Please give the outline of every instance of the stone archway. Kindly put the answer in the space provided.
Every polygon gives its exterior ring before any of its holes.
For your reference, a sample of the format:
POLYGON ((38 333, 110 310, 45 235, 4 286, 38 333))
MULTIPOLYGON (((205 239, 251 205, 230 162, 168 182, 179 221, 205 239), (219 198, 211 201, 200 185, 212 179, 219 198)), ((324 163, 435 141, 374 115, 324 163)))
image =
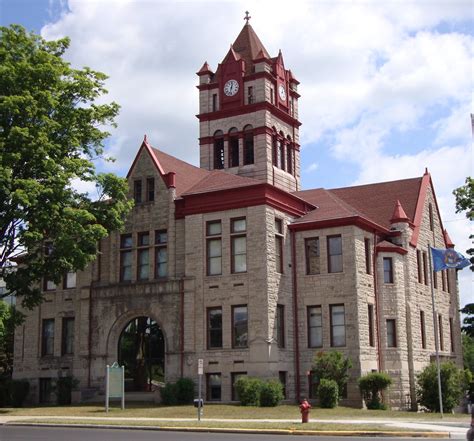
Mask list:
POLYGON ((122 330, 118 342, 118 356, 119 364, 125 366, 125 382, 127 391, 151 391, 164 381, 165 369, 165 341, 163 333, 160 327, 154 319, 146 316, 138 316, 128 321, 122 330))

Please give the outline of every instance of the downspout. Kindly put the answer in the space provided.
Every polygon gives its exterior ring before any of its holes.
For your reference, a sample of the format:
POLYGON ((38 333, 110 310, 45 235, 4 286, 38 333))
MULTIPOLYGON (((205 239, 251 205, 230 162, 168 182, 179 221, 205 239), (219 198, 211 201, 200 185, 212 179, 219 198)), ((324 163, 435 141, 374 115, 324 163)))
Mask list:
POLYGON ((295 233, 293 230, 290 230, 291 238, 292 272, 292 277, 293 281, 292 285, 293 303, 293 313, 294 335, 294 359, 295 365, 296 387, 296 397, 298 404, 300 401, 300 363, 299 344, 298 321, 298 309, 297 286, 296 254, 295 233))
POLYGON ((180 298, 180 377, 183 378, 184 372, 184 281, 182 278, 179 282, 180 298))
POLYGON ((377 357, 378 371, 382 373, 383 367, 383 362, 381 354, 381 346, 380 323, 380 308, 378 295, 377 272, 377 253, 376 249, 377 235, 374 230, 373 243, 373 269, 374 291, 374 297, 376 313, 376 327, 377 349, 377 357))

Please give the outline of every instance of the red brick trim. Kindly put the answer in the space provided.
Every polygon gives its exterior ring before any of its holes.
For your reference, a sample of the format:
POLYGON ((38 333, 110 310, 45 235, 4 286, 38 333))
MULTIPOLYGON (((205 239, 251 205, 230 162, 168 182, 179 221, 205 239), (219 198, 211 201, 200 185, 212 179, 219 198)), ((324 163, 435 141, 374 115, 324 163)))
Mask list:
POLYGON ((326 220, 305 222, 290 224, 289 227, 291 230, 298 231, 310 230, 351 225, 357 226, 369 232, 380 232, 384 234, 391 235, 388 229, 360 216, 350 216, 352 217, 330 219, 326 220))
POLYGON ((397 253, 401 255, 404 255, 408 253, 408 250, 405 249, 401 247, 377 246, 376 249, 377 253, 382 252, 390 252, 397 253))

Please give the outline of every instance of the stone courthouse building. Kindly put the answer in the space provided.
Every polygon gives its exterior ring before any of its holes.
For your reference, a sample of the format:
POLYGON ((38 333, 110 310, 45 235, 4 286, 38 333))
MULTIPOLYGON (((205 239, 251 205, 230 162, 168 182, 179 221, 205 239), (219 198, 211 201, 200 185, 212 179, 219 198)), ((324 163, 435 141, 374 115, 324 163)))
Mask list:
POLYGON ((54 400, 53 386, 58 377, 72 376, 78 380, 82 400, 101 397, 105 389, 105 366, 116 361, 126 366, 126 388, 131 393, 153 393, 163 380, 172 381, 182 376, 196 378, 198 359, 204 359, 204 385, 206 401, 235 401, 234 380, 241 375, 281 379, 288 401, 314 395, 315 378, 311 374, 311 360, 317 352, 338 350, 351 358, 353 365, 343 404, 362 406, 356 378, 371 371, 387 371, 395 381, 386 397, 394 408, 409 408, 415 401, 415 375, 435 357, 435 331, 439 336, 441 357, 462 363, 457 283, 455 270, 429 274, 428 246, 453 247, 441 220, 430 173, 410 179, 335 189, 301 189, 298 105, 298 81, 284 63, 282 52, 272 58, 247 22, 215 72, 206 62, 199 71, 199 168, 154 148, 145 136, 127 175, 135 205, 123 232, 117 232, 101 242, 99 258, 84 272, 66 274, 61 286, 44 280, 45 302, 30 313, 15 335, 14 377, 30 379, 32 400, 46 402, 54 400), (436 310, 433 315, 430 284, 434 283, 436 310))

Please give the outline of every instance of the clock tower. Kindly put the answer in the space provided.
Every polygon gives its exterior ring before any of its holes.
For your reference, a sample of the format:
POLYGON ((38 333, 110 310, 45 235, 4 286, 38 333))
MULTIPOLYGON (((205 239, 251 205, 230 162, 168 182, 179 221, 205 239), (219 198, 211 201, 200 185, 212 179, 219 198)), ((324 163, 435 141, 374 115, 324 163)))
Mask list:
POLYGON ((247 22, 214 73, 206 61, 197 74, 199 78, 199 112, 197 116, 200 122, 200 167, 209 170, 220 169, 228 172, 261 180, 289 192, 300 190, 300 167, 298 101, 299 95, 297 89, 299 83, 289 70, 285 68, 281 50, 276 57, 271 57, 249 23, 247 14, 247 22))

